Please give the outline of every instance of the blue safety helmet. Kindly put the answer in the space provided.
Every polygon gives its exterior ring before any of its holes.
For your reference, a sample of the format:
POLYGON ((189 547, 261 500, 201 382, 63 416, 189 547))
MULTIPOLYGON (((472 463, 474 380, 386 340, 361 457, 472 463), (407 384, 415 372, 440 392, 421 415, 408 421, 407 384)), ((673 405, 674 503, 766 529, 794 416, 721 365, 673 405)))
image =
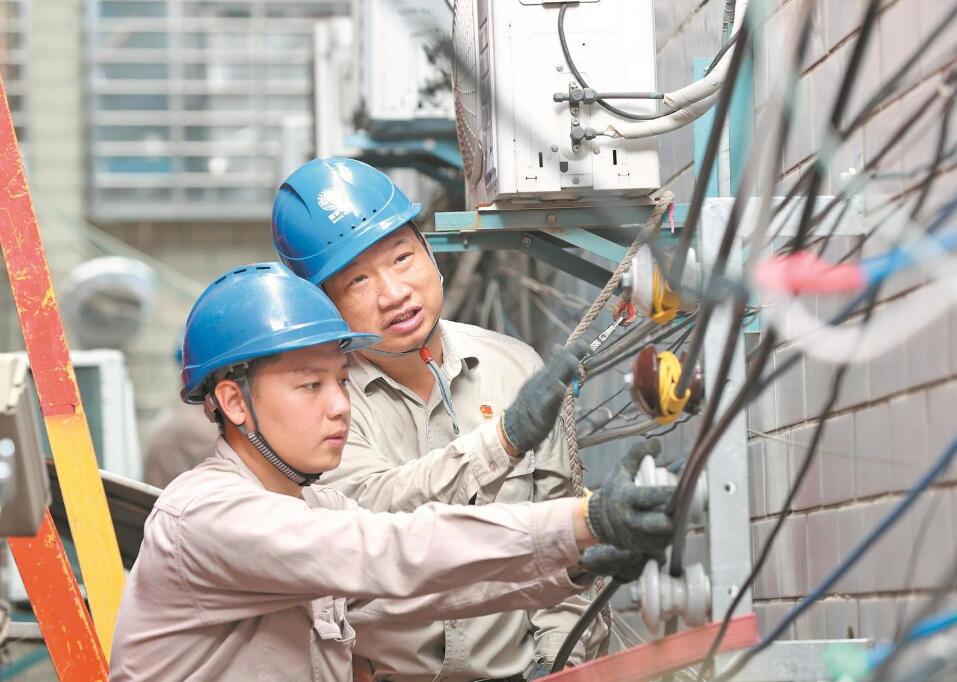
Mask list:
POLYGON ((189 314, 183 343, 182 398, 186 403, 202 403, 207 392, 204 383, 215 371, 258 358, 336 341, 344 351, 354 351, 381 341, 378 335, 352 332, 325 293, 297 276, 280 263, 257 263, 229 271, 217 279, 201 294, 189 314))
POLYGON ((410 201, 388 176, 367 164, 353 159, 332 158, 312 160, 293 172, 281 186, 274 203, 272 218, 273 242, 280 259, 297 275, 318 285, 346 266, 369 247, 415 218, 421 210, 421 205, 410 201))

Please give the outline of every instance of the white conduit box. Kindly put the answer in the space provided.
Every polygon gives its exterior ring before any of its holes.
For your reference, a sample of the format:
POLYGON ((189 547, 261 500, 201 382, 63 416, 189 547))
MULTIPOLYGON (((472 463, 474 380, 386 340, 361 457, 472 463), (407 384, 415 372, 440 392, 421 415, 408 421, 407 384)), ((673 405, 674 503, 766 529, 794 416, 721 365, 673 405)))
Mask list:
MULTIPOLYGON (((456 57, 453 78, 457 130, 465 168, 469 208, 540 203, 548 201, 575 201, 578 205, 605 202, 616 197, 631 200, 646 196, 660 186, 657 139, 626 140, 603 137, 573 141, 573 125, 601 131, 618 118, 597 105, 554 100, 556 93, 567 93, 577 82, 564 58, 558 34, 558 12, 563 5, 568 5, 564 26, 570 55, 589 86, 599 92, 656 91, 656 65, 653 0, 585 0, 575 3, 547 2, 540 0, 456 0, 452 34, 456 57)), ((631 113, 654 114, 655 101, 614 99, 612 104, 631 113)))

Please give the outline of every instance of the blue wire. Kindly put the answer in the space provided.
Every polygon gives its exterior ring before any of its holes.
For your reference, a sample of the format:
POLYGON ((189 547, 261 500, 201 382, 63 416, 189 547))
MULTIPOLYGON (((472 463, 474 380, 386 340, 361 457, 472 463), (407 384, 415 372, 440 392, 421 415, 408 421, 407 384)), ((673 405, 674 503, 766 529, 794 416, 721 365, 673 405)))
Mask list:
MULTIPOLYGON (((901 643, 901 645, 921 640, 947 630, 957 625, 957 611, 935 615, 922 620, 911 628, 901 643)), ((886 644, 875 648, 868 655, 868 665, 873 670, 879 666, 893 653, 898 649, 900 645, 886 644)))
POLYGON ((896 248, 884 254, 861 260, 859 264, 869 284, 877 283, 896 273, 912 267, 922 260, 925 255, 935 255, 941 252, 946 252, 957 250, 957 230, 938 237, 928 236, 912 244, 896 248))
MULTIPOLYGON (((931 468, 910 488, 905 496, 880 522, 816 588, 797 604, 771 632, 749 651, 734 667, 730 674, 736 674, 753 657, 766 649, 775 641, 812 605, 826 595, 829 589, 843 577, 867 552, 909 509, 918 498, 949 466, 957 453, 957 438, 955 438, 931 468)), ((719 679, 723 680, 730 679, 725 672, 719 679)))

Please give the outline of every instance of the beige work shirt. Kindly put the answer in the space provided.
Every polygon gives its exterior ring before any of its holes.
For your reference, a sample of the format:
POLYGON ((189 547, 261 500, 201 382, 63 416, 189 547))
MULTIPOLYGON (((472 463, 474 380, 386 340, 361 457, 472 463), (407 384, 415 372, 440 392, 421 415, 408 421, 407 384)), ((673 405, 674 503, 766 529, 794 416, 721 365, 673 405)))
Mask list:
MULTIPOLYGON (((523 383, 544 364, 534 349, 519 341, 478 327, 442 320, 439 325, 444 354, 442 370, 448 378, 461 435, 457 439, 436 385, 427 403, 356 354, 350 356, 350 394, 352 402, 352 425, 340 467, 322 479, 373 511, 410 511, 431 501, 458 504, 537 501, 572 495, 569 458, 558 428, 541 446, 518 460, 512 460, 499 443, 495 429, 504 409, 512 403, 523 383)), ((358 626, 357 653, 372 663, 377 679, 393 682, 460 682, 485 678, 502 678, 524 673, 535 658, 553 658, 589 600, 577 595, 552 610, 524 612, 516 602, 508 612, 465 621, 449 618, 421 626, 397 619, 358 626)), ((581 640, 569 662, 582 661, 587 634, 581 640)), ((589 637, 602 636, 605 627, 599 623, 589 637)))
POLYGON ((571 519, 577 500, 565 499, 538 505, 502 505, 482 509, 432 504, 407 514, 378 514, 363 510, 336 491, 316 485, 298 498, 267 491, 222 438, 213 457, 174 480, 160 496, 146 524, 144 540, 121 601, 112 650, 110 680, 216 680, 349 682, 352 678, 353 628, 400 618, 405 622, 473 616, 520 604, 527 608, 557 603, 582 588, 569 581, 565 567, 579 560, 571 519))

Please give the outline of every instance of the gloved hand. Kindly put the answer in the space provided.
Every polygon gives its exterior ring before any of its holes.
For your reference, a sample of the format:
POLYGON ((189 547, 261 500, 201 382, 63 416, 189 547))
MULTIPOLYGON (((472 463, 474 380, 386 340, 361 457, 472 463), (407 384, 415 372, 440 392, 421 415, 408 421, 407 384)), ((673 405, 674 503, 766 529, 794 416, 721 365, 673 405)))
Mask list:
POLYGON ((526 381, 513 402, 504 412, 502 423, 503 432, 510 443, 520 452, 532 450, 544 441, 556 422, 567 387, 574 377, 581 360, 589 352, 589 345, 583 341, 578 341, 570 347, 557 349, 541 369, 526 381))
POLYGON ((588 547, 583 554, 580 564, 585 571, 594 576, 610 576, 620 583, 628 583, 638 579, 648 561, 652 559, 656 560, 659 564, 664 563, 665 557, 664 549, 653 556, 640 551, 619 549, 611 545, 602 544, 588 547))
POLYGON ((646 456, 655 456, 661 451, 658 441, 645 441, 643 446, 633 448, 619 463, 600 488, 591 495, 587 507, 587 523, 592 533, 600 543, 611 544, 618 548, 658 556, 670 542, 673 529, 672 519, 664 512, 674 491, 673 487, 639 487, 633 482, 641 461, 646 456))
POLYGON ((531 682, 550 675, 553 662, 548 660, 537 660, 526 678, 526 682, 531 682))

